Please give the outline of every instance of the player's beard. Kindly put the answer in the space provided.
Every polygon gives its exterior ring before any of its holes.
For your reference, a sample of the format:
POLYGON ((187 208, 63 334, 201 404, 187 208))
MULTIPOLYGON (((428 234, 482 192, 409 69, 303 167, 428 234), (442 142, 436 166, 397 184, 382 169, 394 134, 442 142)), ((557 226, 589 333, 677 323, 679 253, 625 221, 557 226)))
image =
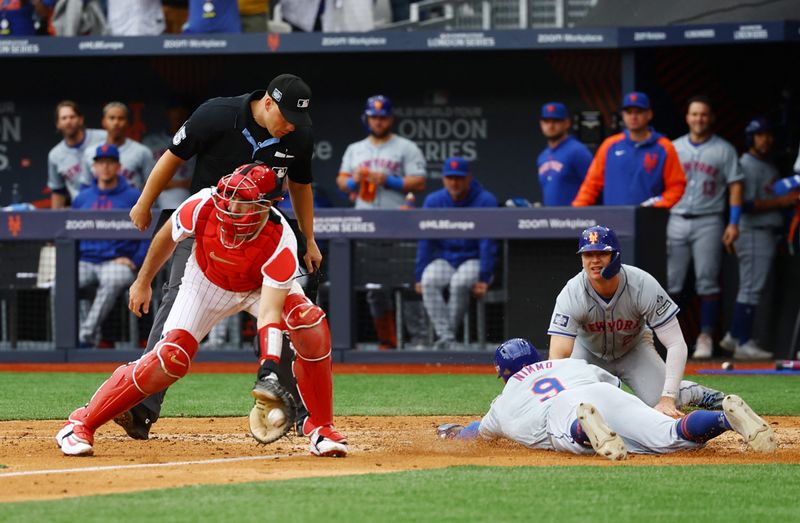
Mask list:
POLYGON ((382 129, 381 131, 377 132, 371 127, 370 128, 370 134, 377 139, 383 139, 387 137, 390 133, 391 132, 391 128, 382 129))

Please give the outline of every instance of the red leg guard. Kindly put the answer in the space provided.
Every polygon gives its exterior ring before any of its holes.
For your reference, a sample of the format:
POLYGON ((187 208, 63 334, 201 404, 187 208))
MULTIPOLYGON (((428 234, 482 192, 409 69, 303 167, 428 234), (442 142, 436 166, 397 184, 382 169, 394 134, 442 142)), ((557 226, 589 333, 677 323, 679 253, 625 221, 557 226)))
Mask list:
POLYGON ((299 392, 309 412, 309 422, 315 427, 331 425, 333 421, 333 395, 330 333, 324 311, 302 294, 289 294, 286 299, 283 312, 283 321, 289 333, 291 344, 297 355, 293 368, 299 392))
POLYGON ((187 373, 190 363, 198 348, 198 343, 191 334, 184 330, 176 329, 169 332, 156 346, 152 351, 145 354, 137 361, 118 367, 111 376, 95 393, 86 407, 78 409, 69 416, 71 420, 83 423, 85 427, 93 431, 119 414, 133 407, 150 395, 165 389, 187 373))
POLYGON ((304 294, 289 294, 285 300, 282 318, 294 349, 300 357, 311 361, 320 360, 329 356, 331 349, 330 333, 324 311, 319 307, 311 302, 304 294))
POLYGON ((309 421, 312 427, 308 428, 309 433, 316 427, 331 425, 333 421, 333 394, 331 357, 327 357, 322 360, 314 361, 303 360, 300 354, 293 364, 293 370, 297 383, 298 390, 305 405, 309 412, 309 421))

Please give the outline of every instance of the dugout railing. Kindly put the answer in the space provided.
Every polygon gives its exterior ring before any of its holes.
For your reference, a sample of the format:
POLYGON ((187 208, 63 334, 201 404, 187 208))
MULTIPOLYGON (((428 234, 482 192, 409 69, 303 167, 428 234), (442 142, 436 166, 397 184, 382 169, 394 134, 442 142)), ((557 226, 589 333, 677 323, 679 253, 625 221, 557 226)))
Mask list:
MULTIPOLYGON (((333 346, 339 360, 359 355, 361 362, 401 357, 409 361, 449 358, 443 353, 433 356, 426 350, 373 351, 352 349, 370 345, 358 323, 364 321, 359 292, 365 270, 381 272, 380 259, 371 259, 369 268, 357 262, 357 246, 377 241, 406 245, 421 238, 497 238, 501 244, 501 284, 493 286, 492 298, 499 309, 480 311, 481 304, 473 304, 467 322, 468 340, 488 336, 475 325, 493 313, 500 320, 486 341, 491 343, 508 336, 523 336, 546 346, 544 335, 555 296, 567 280, 581 268, 574 254, 579 231, 593 224, 606 224, 617 230, 627 262, 646 268, 663 283, 666 271, 664 231, 667 215, 663 210, 629 207, 600 207, 579 209, 559 208, 380 211, 358 211, 350 209, 320 209, 315 217, 316 238, 325 244, 325 277, 319 295, 329 317, 333 346)), ((148 239, 155 228, 142 233, 132 227, 125 211, 45 211, 1 212, 0 242, 7 246, 0 255, 2 302, 2 338, 0 357, 6 360, 44 359, 75 360, 108 359, 114 356, 97 356, 101 351, 76 350, 78 333, 78 242, 82 239, 148 239), (34 256, 45 243, 55 249, 54 277, 52 285, 36 292, 51 296, 52 312, 39 305, 43 319, 37 351, 17 351, 7 342, 19 318, 38 314, 20 309, 20 301, 8 298, 22 288, 35 288, 39 260, 34 256)), ((391 280, 413 286, 413 273, 397 275, 398 267, 411 271, 408 259, 399 266, 386 257, 384 267, 391 280)), ((248 338, 243 335, 238 357, 218 350, 217 358, 249 359, 248 338)), ((406 257, 414 253, 406 247, 406 257)))

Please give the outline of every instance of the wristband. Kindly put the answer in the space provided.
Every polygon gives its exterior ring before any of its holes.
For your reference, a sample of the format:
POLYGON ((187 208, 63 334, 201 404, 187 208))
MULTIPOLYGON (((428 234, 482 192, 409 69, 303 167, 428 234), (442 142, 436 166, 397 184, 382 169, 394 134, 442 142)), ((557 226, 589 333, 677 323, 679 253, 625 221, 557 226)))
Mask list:
POLYGON ((739 225, 741 215, 742 211, 742 205, 732 205, 730 207, 729 224, 735 225, 739 225))
POLYGON ((403 178, 399 176, 395 175, 390 175, 386 177, 384 187, 400 192, 402 192, 403 188, 403 178))
POLYGON ((351 178, 349 178, 346 183, 346 185, 347 189, 351 192, 356 192, 358 189, 358 182, 357 182, 351 178))

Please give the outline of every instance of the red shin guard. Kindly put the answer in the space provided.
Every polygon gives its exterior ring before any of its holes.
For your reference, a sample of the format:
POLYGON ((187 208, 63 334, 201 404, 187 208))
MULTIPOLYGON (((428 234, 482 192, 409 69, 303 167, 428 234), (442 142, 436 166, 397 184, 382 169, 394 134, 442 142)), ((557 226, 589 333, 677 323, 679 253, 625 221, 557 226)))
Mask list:
POLYGON ((70 420, 82 422, 88 429, 93 431, 119 414, 135 406, 147 396, 165 389, 187 373, 192 359, 196 353, 198 344, 191 334, 184 330, 177 329, 169 332, 156 346, 152 351, 145 354, 137 361, 118 367, 111 376, 97 391, 86 406, 78 409, 70 415, 70 420))
POLYGON ((304 360, 299 355, 293 365, 293 370, 297 383, 298 390, 309 412, 309 423, 314 426, 309 429, 333 424, 333 394, 331 358, 329 356, 321 360, 315 361, 304 360))

